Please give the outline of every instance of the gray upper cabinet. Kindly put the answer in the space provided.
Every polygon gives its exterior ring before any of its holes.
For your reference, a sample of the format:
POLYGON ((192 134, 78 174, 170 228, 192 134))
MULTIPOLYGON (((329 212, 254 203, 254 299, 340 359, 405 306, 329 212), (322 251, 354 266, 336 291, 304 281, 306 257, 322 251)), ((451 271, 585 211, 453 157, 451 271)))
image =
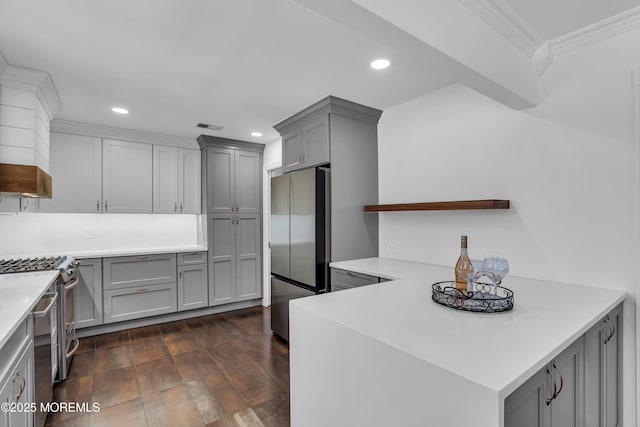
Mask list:
POLYGON ((152 188, 153 150, 150 144, 104 139, 103 144, 103 207, 105 212, 122 213, 152 213, 152 188))
POLYGON ((206 162, 207 212, 211 214, 226 213, 260 213, 261 187, 261 153, 230 148, 212 146, 206 148, 206 162))
POLYGON ((201 154, 199 150, 182 149, 178 149, 178 209, 179 213, 192 214, 201 214, 201 154))
POLYGON ((74 305, 76 324, 77 328, 81 328, 100 325, 103 323, 103 298, 102 275, 102 258, 95 259, 85 259, 81 260, 78 269, 80 273, 80 282, 74 295, 75 300, 74 305))
POLYGON ((378 172, 377 123, 383 111, 332 96, 329 96, 273 126, 282 135, 282 166, 285 173, 300 169, 310 168, 321 165, 329 164, 331 172, 331 250, 331 261, 339 261, 362 258, 374 257, 378 255, 378 215, 363 214, 363 205, 378 204, 378 172))
POLYGON ((288 172, 300 169, 319 165, 329 163, 329 114, 323 114, 298 127, 293 129, 282 136, 283 156, 283 172, 288 172))
POLYGON ((91 213, 102 212, 102 144, 100 138, 51 132, 50 141, 50 174, 53 178, 52 193, 52 199, 40 199, 40 212, 62 212, 91 213))
POLYGON ((170 147, 155 145, 153 147, 153 213, 178 213, 178 149, 174 147, 170 147))
POLYGON ((585 334, 585 425, 591 427, 616 427, 620 425, 621 403, 621 344, 622 308, 620 305, 585 334))
POLYGON ((200 151, 157 145, 153 145, 153 213, 188 213, 195 214, 200 213, 200 189, 201 185, 200 158, 200 151))

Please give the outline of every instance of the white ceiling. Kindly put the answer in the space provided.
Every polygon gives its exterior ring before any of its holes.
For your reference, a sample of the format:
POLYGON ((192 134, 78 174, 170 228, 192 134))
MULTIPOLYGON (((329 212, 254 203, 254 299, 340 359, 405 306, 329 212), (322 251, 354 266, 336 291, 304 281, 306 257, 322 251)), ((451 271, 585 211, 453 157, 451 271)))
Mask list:
MULTIPOLYGON (((414 60, 410 50, 376 39, 368 38, 291 0, 111 0, 102 2, 81 0, 0 0, 0 51, 10 64, 50 72, 64 107, 55 118, 194 138, 201 133, 257 142, 268 142, 279 137, 272 125, 330 94, 381 109, 385 109, 453 82, 452 78, 437 71, 435 65, 414 60), (375 71, 368 67, 369 61, 382 55, 392 61, 391 69, 375 71), (225 126, 218 132, 193 128, 196 121, 225 126), (129 116, 116 115, 109 110, 114 106, 129 108, 129 116), (263 138, 249 136, 252 131, 263 132, 263 138)), ((537 0, 504 0, 546 39, 554 37, 639 4, 640 0, 537 0)))
POLYGON ((640 0, 502 0, 521 17, 545 40, 551 40, 558 37, 640 5, 640 0))

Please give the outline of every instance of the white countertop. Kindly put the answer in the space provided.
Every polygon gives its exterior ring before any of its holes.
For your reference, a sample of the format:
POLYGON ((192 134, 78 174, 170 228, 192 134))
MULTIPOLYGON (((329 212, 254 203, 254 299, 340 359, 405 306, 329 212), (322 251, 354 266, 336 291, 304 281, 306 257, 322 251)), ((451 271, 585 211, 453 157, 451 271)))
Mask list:
POLYGON ((502 400, 592 326, 603 316, 625 299, 626 293, 621 291, 566 284, 508 276, 502 283, 516 294, 514 309, 508 312, 488 314, 465 312, 446 308, 431 301, 431 284, 445 280, 453 280, 453 269, 438 266, 381 258, 356 260, 330 263, 332 267, 398 280, 290 301, 303 308, 475 383, 495 392, 502 400))
POLYGON ((56 278, 60 272, 56 270, 8 274, 0 274, 0 348, 5 345, 8 340, 15 331, 21 322, 29 315, 49 286, 56 278))
POLYGON ((137 248, 115 249, 102 250, 98 249, 94 250, 77 251, 71 250, 65 251, 61 251, 57 253, 38 253, 16 254, 7 254, 0 256, 0 259, 46 257, 62 255, 71 256, 78 259, 109 257, 123 256, 146 255, 170 253, 199 252, 208 250, 206 246, 169 246, 165 247, 143 247, 137 248))

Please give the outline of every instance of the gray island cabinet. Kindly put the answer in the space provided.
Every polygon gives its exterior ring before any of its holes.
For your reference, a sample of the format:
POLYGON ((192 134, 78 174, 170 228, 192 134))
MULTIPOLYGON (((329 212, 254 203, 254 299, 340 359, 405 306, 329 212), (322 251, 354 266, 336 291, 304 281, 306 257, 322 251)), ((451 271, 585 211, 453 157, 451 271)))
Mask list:
POLYGON ((622 305, 620 305, 598 321, 593 327, 511 394, 505 401, 505 427, 615 427, 619 425, 620 413, 621 345, 620 335, 622 305))
POLYGON ((264 145, 241 141, 202 135, 197 139, 202 151, 202 205, 207 214, 208 265, 209 287, 208 297, 210 306, 259 299, 262 295, 261 279, 262 263, 261 251, 262 209, 262 156, 264 145))
POLYGON ((330 263, 332 268, 378 277, 398 279, 290 301, 291 423, 310 427, 327 425, 489 427, 613 427, 620 426, 621 403, 620 399, 622 304, 627 295, 622 291, 508 276, 503 282, 516 296, 513 310, 503 313, 470 313, 441 306, 431 301, 431 284, 453 276, 454 269, 385 258, 370 258, 330 263), (308 394, 308 384, 314 384, 314 394, 308 394), (574 304, 579 294, 580 304, 574 304))

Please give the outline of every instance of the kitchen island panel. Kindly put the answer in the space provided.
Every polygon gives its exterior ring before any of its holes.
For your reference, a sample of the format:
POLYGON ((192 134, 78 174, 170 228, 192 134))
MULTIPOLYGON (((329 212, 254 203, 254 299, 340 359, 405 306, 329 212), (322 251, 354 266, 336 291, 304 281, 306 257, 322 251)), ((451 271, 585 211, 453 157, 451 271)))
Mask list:
MULTIPOLYGON (((291 425, 309 427, 334 425, 401 426, 494 427, 501 424, 502 405, 496 393, 491 390, 380 341, 296 304, 291 304, 290 346, 291 380, 291 425)), ((431 325, 425 328, 425 335, 439 325, 431 325)))

